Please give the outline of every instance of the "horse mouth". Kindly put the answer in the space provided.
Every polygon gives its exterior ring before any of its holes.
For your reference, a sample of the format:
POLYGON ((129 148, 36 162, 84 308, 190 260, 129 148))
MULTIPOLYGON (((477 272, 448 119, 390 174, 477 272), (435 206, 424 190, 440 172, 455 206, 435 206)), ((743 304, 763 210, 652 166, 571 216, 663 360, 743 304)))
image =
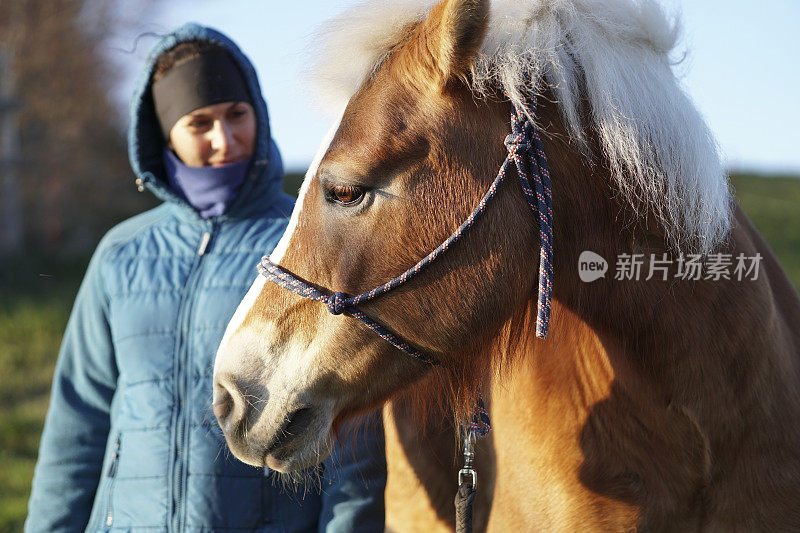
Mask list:
POLYGON ((311 407, 302 407, 288 414, 283 423, 264 452, 264 462, 270 469, 285 472, 298 468, 293 463, 293 458, 307 442, 310 438, 301 438, 311 428, 315 417, 311 407))

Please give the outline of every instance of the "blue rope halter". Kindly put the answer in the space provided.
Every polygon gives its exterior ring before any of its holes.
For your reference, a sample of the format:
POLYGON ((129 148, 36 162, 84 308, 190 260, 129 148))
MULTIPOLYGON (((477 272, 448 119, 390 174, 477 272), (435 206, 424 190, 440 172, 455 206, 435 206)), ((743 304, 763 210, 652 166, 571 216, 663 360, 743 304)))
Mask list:
MULTIPOLYGON (((537 99, 534 94, 531 104, 531 115, 526 114, 524 109, 514 106, 511 114, 511 133, 504 139, 508 154, 491 186, 476 208, 450 237, 418 263, 394 279, 370 291, 356 296, 322 290, 296 276, 287 270, 272 262, 268 256, 263 257, 258 266, 258 272, 272 282, 300 296, 326 304, 330 312, 335 315, 344 314, 359 320, 392 345, 412 357, 434 366, 441 365, 439 360, 419 350, 358 310, 358 306, 381 296, 411 280, 459 240, 485 210, 487 203, 495 196, 512 163, 516 169, 524 195, 532 211, 538 213, 540 236, 540 259, 536 337, 546 338, 550 321, 553 273, 552 252, 553 235, 552 224, 552 196, 549 173, 542 143, 532 119, 536 111, 537 99), (533 188, 528 174, 533 178, 533 188)), ((485 435, 490 429, 489 417, 480 397, 469 429, 480 436, 485 435)))

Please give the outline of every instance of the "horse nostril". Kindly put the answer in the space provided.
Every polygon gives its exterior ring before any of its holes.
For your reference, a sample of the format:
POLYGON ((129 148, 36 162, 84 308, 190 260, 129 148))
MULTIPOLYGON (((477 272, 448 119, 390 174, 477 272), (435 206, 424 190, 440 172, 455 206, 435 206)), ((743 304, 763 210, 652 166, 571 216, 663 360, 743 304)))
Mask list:
POLYGON ((228 390, 224 385, 218 384, 215 392, 213 406, 212 404, 213 411, 222 429, 227 433, 228 431, 227 424, 227 420, 233 410, 234 404, 232 396, 228 390))

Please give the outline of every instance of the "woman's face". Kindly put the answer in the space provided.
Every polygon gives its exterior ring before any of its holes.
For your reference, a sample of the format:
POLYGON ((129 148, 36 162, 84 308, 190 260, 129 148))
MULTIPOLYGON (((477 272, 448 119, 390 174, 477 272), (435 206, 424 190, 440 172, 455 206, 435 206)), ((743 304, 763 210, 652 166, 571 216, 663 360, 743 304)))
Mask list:
POLYGON ((247 102, 226 102, 197 109, 181 117, 175 124, 170 132, 169 146, 186 165, 194 167, 210 166, 217 167, 244 161, 252 155, 255 147, 256 133, 256 121, 253 107, 247 102))

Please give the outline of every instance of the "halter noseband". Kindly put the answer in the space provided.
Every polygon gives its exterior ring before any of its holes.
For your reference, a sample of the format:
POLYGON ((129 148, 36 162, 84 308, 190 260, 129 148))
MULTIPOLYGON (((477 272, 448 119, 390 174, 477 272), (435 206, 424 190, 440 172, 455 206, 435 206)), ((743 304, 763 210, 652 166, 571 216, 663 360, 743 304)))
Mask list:
MULTIPOLYGON (((300 296, 326 304, 330 312, 335 315, 344 314, 359 320, 396 348, 417 359, 434 366, 441 365, 439 360, 419 350, 357 309, 359 305, 375 299, 404 284, 417 275, 460 239, 485 210, 488 203, 494 196, 512 164, 516 167, 524 195, 532 211, 538 213, 540 236, 540 258, 536 336, 543 339, 547 335, 551 310, 552 284, 553 275, 552 252, 553 233, 552 226, 552 196, 549 173, 542 143, 532 119, 536 111, 537 99, 534 94, 531 101, 531 115, 527 114, 524 109, 514 105, 511 115, 511 133, 504 139, 508 154, 491 186, 476 208, 450 237, 427 256, 405 272, 388 282, 368 292, 353 297, 341 292, 324 291, 305 281, 271 261, 268 256, 263 257, 258 266, 258 272, 268 280, 300 296), (530 182, 528 168, 533 179, 535 191, 530 182)), ((469 429, 480 436, 486 434, 490 429, 488 415, 480 399, 469 429)))

